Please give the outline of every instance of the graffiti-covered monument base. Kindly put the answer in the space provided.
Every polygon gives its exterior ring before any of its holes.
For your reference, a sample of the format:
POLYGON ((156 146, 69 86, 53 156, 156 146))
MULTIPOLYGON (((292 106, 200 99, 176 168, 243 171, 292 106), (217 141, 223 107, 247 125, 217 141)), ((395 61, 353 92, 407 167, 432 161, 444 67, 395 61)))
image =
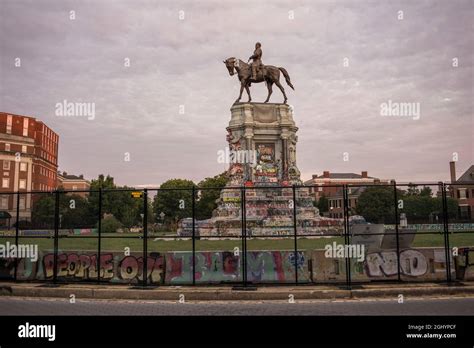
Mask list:
MULTIPOLYGON (((291 235, 294 231, 293 215, 296 207, 296 222, 298 235, 321 234, 334 228, 340 229, 341 221, 320 217, 318 210, 313 205, 308 188, 296 187, 294 195, 292 185, 302 185, 296 161, 297 128, 294 121, 292 108, 286 104, 262 103, 235 103, 231 109, 231 119, 227 128, 227 139, 229 146, 229 158, 228 181, 226 187, 222 190, 215 210, 211 219, 195 222, 195 234, 201 236, 239 236, 242 232, 242 200, 245 204, 246 232, 248 236, 283 235, 291 235), (245 186, 245 198, 240 188, 245 186)), ((183 219, 178 230, 180 236, 189 236, 192 232, 192 219, 183 219)))

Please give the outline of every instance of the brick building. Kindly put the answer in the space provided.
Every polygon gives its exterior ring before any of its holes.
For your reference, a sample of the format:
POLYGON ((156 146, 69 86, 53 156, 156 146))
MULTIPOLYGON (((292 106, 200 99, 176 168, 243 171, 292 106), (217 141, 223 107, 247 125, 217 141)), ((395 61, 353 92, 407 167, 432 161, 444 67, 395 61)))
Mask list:
MULTIPOLYGON (((58 146, 59 136, 41 121, 32 117, 0 112, 0 164, 1 168, 0 187, 0 211, 7 212, 12 216, 11 221, 16 221, 16 208, 17 196, 12 192, 41 191, 51 191, 56 189, 57 178, 58 146)), ((32 203, 36 196, 29 194, 22 194, 19 201, 20 209, 20 220, 30 220, 32 203)))
MULTIPOLYGON (((66 172, 58 172, 57 179, 57 188, 61 188, 65 191, 86 191, 90 189, 90 182, 84 178, 82 174, 78 176, 69 174, 66 172)), ((88 196, 88 192, 78 192, 77 195, 84 197, 88 196)))
MULTIPOLYGON (((331 194, 327 196, 329 209, 327 216, 331 218, 344 218, 344 201, 343 192, 342 188, 338 188, 337 192, 331 194)), ((358 199, 361 193, 365 191, 366 187, 362 186, 363 187, 348 187, 348 205, 351 215, 355 214, 355 209, 357 205, 358 199)))
POLYGON ((454 184, 449 187, 449 191, 452 198, 456 199, 458 202, 458 217, 463 220, 472 220, 474 217, 474 165, 472 165, 456 180, 456 173, 455 162, 450 162, 450 169, 451 183, 454 184))
POLYGON ((324 171, 322 175, 313 175, 312 178, 304 183, 306 185, 317 185, 314 187, 309 187, 310 193, 317 202, 322 195, 327 197, 332 196, 337 196, 341 187, 335 186, 336 185, 371 185, 381 183, 389 183, 389 180, 382 180, 368 176, 368 171, 362 171, 361 174, 349 173, 331 173, 328 171, 324 171))

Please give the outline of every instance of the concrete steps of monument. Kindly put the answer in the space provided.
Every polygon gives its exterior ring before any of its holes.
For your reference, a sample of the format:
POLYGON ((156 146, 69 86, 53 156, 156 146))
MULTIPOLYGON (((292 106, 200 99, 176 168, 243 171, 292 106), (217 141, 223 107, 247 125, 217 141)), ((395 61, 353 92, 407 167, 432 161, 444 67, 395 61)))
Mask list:
POLYGON ((463 296, 474 297, 474 282, 456 282, 449 285, 436 283, 398 284, 371 284, 359 286, 355 286, 351 289, 346 289, 342 286, 305 285, 297 286, 260 286, 248 289, 229 286, 167 286, 142 288, 138 286, 75 284, 53 286, 50 284, 0 282, 0 296, 34 297, 61 298, 69 299, 72 293, 78 299, 118 299, 137 300, 178 301, 181 295, 185 296, 185 301, 264 301, 269 300, 288 301, 290 293, 296 301, 301 300, 326 300, 349 299, 378 298, 391 298, 397 300, 401 293, 406 301, 411 297, 442 297, 463 296))

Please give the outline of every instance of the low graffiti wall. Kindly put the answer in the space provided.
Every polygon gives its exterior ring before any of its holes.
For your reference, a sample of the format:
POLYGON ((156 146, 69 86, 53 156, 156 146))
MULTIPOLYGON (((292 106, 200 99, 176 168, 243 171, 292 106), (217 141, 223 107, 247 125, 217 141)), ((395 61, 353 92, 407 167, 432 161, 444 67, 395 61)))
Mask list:
MULTIPOLYGON (((126 255, 122 252, 105 252, 101 254, 100 266, 97 270, 97 253, 90 251, 59 251, 58 256, 57 276, 59 281, 96 281, 100 273, 101 280, 113 283, 136 284, 143 281, 143 253, 133 253, 126 255)), ((248 251, 247 256, 247 281, 255 283, 293 283, 295 279, 295 253, 291 251, 248 251)), ((192 252, 182 251, 161 253, 149 253, 147 257, 147 283, 157 285, 169 285, 192 284, 193 274, 192 252)), ((443 248, 417 248, 401 250, 399 259, 402 280, 433 281, 446 279, 446 260, 443 248)), ((197 284, 231 282, 242 282, 242 261, 241 256, 228 251, 200 251, 196 253, 195 270, 195 279, 197 284)), ((329 258, 325 256, 325 250, 311 250, 296 253, 299 282, 345 282, 345 258, 329 258)), ((397 279, 398 263, 396 251, 391 250, 368 253, 363 261, 351 260, 351 280, 356 281, 368 282, 375 280, 397 279)), ((49 251, 40 253, 37 263, 27 259, 18 259, 17 280, 52 280, 54 272, 54 254, 49 251)), ((459 255, 451 259, 451 269, 452 279, 474 280, 474 254, 467 249, 461 249, 459 255)), ((13 279, 15 259, 0 259, 0 279, 13 279)))
MULTIPOLYGON (((127 256, 122 252, 101 252, 100 267, 98 271, 97 266, 97 253, 89 251, 68 251, 58 253, 57 278, 61 281, 79 281, 84 280, 93 281, 97 280, 99 271, 101 280, 117 283, 135 284, 143 281, 143 255, 139 253, 133 253, 127 256)), ((260 283, 271 282, 283 283, 295 281, 295 253, 290 251, 249 251, 247 255, 247 281, 260 283)), ((193 272, 192 252, 168 252, 166 253, 149 253, 147 259, 147 283, 152 284, 192 284, 193 272)), ((196 283, 208 283, 237 282, 242 281, 242 261, 240 256, 227 251, 196 252, 195 271, 196 283)), ((51 252, 41 253, 37 262, 33 262, 28 259, 20 259, 18 264, 17 279, 22 280, 52 280, 54 273, 54 254, 51 252)), ((298 279, 303 282, 310 280, 306 252, 297 252, 298 279)), ((0 265, 0 277, 5 278, 12 278, 14 273, 14 259, 2 259, 0 265)))
MULTIPOLYGON (((415 249, 406 249, 400 251, 400 272, 402 280, 433 281, 446 279, 446 260, 444 248, 417 248, 415 249)), ((384 250, 367 254, 364 261, 359 262, 352 258, 350 264, 351 278, 354 281, 389 280, 398 278, 398 260, 396 250, 384 250)), ((313 269, 312 275, 315 282, 345 281, 346 277, 345 258, 329 258, 325 257, 324 250, 314 250, 312 253, 312 264, 318 266, 313 269)), ((454 280, 455 272, 455 267, 451 257, 451 272, 454 280)))

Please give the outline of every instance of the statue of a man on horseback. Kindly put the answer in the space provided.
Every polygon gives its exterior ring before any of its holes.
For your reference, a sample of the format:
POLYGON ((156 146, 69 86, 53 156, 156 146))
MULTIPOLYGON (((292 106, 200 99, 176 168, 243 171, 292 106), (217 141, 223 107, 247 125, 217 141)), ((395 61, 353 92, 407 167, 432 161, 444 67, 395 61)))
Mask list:
POLYGON ((251 60, 253 61, 251 65, 252 67, 252 80, 256 80, 257 78, 257 71, 258 73, 261 68, 262 64, 261 57, 262 59, 262 52, 261 45, 258 41, 255 46, 255 50, 252 56, 250 56, 247 63, 251 60))
POLYGON ((249 59, 247 63, 234 57, 231 57, 223 61, 231 77, 236 71, 241 84, 240 93, 236 101, 239 102, 242 96, 243 90, 245 89, 249 98, 248 102, 252 101, 249 88, 252 83, 256 83, 265 82, 268 90, 268 95, 264 103, 268 102, 272 92, 272 87, 274 83, 281 91, 284 97, 284 102, 286 105, 287 99, 285 91, 279 80, 281 72, 285 78, 286 83, 293 89, 294 89, 287 71, 282 67, 277 67, 269 65, 263 66, 261 59, 262 57, 261 43, 257 42, 255 48, 254 54, 249 59), (247 64, 252 59, 252 65, 247 64))

